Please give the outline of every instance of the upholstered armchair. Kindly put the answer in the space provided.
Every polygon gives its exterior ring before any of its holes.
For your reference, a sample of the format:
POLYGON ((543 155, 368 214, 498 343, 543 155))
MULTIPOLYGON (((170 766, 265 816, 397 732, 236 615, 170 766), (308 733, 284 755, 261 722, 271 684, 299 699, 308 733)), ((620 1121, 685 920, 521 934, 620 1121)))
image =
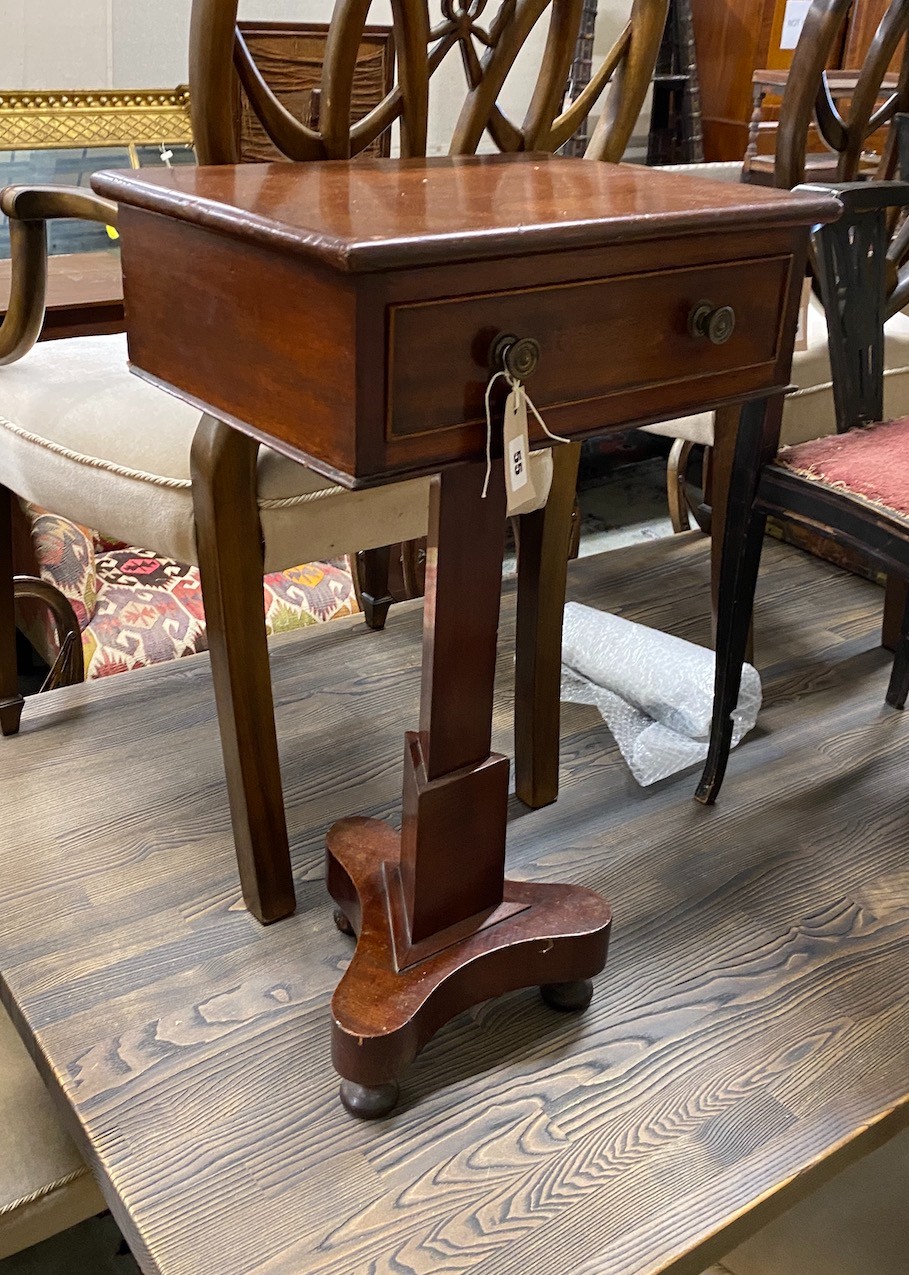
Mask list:
MULTIPOLYGON (((240 499, 218 512, 204 541, 193 499, 193 465, 211 456, 211 430, 192 407, 131 375, 123 336, 80 337, 36 344, 43 316, 46 269, 45 220, 57 216, 79 216, 116 225, 117 208, 83 190, 9 190, 0 202, 11 223, 13 258, 12 302, 0 336, 0 516, 8 556, 13 495, 121 541, 150 548, 177 561, 201 565, 210 631, 218 623, 207 585, 225 575, 222 605, 232 645, 251 666, 257 657, 266 677, 247 680, 238 660, 224 675, 235 680, 229 711, 219 714, 225 750, 236 759, 235 781, 230 786, 237 846, 249 846, 243 896, 260 921, 274 920, 293 908, 263 621, 262 577, 268 572, 422 536, 426 531, 429 479, 417 479, 367 491, 348 492, 272 450, 260 447, 248 480, 255 493, 256 522, 253 527, 239 526, 240 499), (288 865, 264 889, 272 903, 263 905, 263 887, 251 846, 267 840, 270 861, 288 865), (227 566, 225 558, 238 540, 244 548, 227 566)), ((0 721, 4 735, 16 733, 22 709, 16 678, 11 571, 8 567, 0 581, 0 721)), ((212 642, 213 665, 229 663, 223 643, 212 642)))

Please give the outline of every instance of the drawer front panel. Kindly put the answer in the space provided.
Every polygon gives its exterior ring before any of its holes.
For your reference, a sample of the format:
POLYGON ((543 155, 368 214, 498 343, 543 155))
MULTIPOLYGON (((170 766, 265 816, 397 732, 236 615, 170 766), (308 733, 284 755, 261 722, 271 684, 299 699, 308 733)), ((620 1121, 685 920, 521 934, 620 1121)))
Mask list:
POLYGON ((569 419, 578 413, 570 409, 612 396, 696 379, 702 387, 714 376, 727 387, 730 372, 764 369, 771 372, 778 359, 780 329, 792 259, 789 255, 457 298, 391 305, 385 436, 390 443, 483 421, 489 348, 503 331, 536 338, 542 349, 540 365, 527 385, 536 405, 569 419), (689 314, 702 301, 735 309, 735 328, 729 340, 719 346, 689 332, 689 314))

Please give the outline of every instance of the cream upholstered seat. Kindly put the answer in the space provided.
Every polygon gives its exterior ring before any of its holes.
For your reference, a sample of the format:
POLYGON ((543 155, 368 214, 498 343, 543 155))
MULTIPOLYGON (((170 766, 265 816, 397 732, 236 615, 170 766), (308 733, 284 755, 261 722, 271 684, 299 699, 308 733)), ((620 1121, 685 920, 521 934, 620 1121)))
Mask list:
MULTIPOLYGON (((118 540, 145 547, 184 563, 198 563, 190 470, 190 448, 199 418, 198 410, 129 373, 124 335, 75 338, 38 344, 26 357, 0 371, 0 471, 4 483, 19 496, 118 540)), ((264 446, 258 458, 259 511, 265 546, 266 572, 425 535, 429 479, 422 478, 352 493, 264 446)))
POLYGON ((92 1174, 59 1121, 51 1099, 34 1064, 4 1009, 0 1008, 0 1260, 106 1209, 106 1205, 92 1174))

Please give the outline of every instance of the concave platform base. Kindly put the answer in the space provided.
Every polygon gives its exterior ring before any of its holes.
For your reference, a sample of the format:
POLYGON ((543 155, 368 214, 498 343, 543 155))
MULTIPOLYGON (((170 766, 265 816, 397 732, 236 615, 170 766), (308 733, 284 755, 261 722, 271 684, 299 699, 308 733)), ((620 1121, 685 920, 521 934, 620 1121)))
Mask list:
POLYGON ((358 817, 341 820, 332 827, 327 838, 327 882, 329 892, 357 936, 356 952, 332 999, 332 1061, 343 1080, 341 1096, 347 1110, 367 1119, 386 1114, 396 1102, 398 1078, 434 1033, 455 1015, 482 1001, 522 987, 541 986, 547 1002, 558 1008, 581 1010, 590 1002, 589 980, 605 967, 611 918, 610 906, 595 892, 576 886, 505 881, 503 904, 408 948, 399 867, 401 833, 383 821, 358 817))

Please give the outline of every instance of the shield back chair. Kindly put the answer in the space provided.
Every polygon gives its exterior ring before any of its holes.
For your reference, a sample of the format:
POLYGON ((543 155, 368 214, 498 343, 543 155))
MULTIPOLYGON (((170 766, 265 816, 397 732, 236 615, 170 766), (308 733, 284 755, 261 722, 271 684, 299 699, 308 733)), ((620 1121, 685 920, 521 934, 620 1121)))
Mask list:
MULTIPOLYGON (((884 323, 895 302, 887 288, 892 214, 909 208, 909 183, 864 182, 803 188, 834 191, 844 203, 842 220, 814 233, 817 272, 828 315, 830 355, 840 434, 781 449, 777 456, 762 454, 763 465, 737 466, 736 488, 729 495, 737 513, 726 521, 727 550, 720 582, 717 624, 717 674, 713 724, 709 754, 697 795, 706 805, 716 800, 727 765, 731 735, 731 713, 737 699, 767 516, 804 528, 841 546, 865 552, 889 577, 909 581, 909 416, 887 420, 884 408, 884 323)), ((902 710, 909 690, 909 608, 905 608, 886 700, 902 710)), ((744 414, 740 444, 749 459, 767 452, 766 438, 751 436, 757 425, 744 414)))
MULTIPOLYGON (((126 345, 122 337, 78 338, 34 346, 43 322, 47 220, 66 216, 117 224, 117 207, 83 190, 11 188, 2 195, 2 209, 12 221, 13 297, 0 335, 0 727, 14 735, 23 709, 16 679, 10 540, 11 501, 18 496, 108 535, 200 566, 232 823, 244 902, 262 923, 291 914, 295 903, 282 794, 262 601, 263 572, 418 538, 427 532, 429 479, 414 479, 377 489, 348 492, 211 417, 128 374, 126 345)), ((237 27, 237 0, 194 0, 191 19, 190 83, 195 143, 201 164, 229 163, 238 160, 236 78, 271 141, 290 161, 341 160, 356 156, 398 120, 403 155, 426 154, 429 79, 449 54, 460 53, 468 88, 449 148, 456 154, 473 154, 486 133, 500 150, 554 150, 563 144, 602 98, 602 109, 586 151, 591 159, 619 160, 644 103, 665 21, 667 0, 632 0, 630 21, 585 90, 563 111, 562 100, 582 12, 582 0, 509 0, 484 19, 485 0, 442 0, 440 22, 431 26, 426 0, 404 0, 393 5, 398 82, 377 107, 351 125, 351 87, 354 65, 369 5, 339 0, 332 16, 322 74, 319 125, 306 126, 288 112, 264 81, 237 27), (527 37, 549 9, 549 29, 524 123, 511 122, 499 106, 501 90, 527 37)), ((553 534, 534 537, 532 523, 522 546, 521 580, 528 581, 520 624, 527 670, 517 677, 532 718, 540 668, 558 667, 567 539, 552 553, 553 534), (536 578, 547 562, 559 600, 557 625, 540 599, 536 578), (527 634, 549 638, 546 657, 527 646, 527 634)), ((516 768, 531 798, 536 786, 527 780, 534 731, 518 736, 516 768)), ((574 489, 577 447, 562 447, 555 462, 564 490, 574 489)), ((179 278, 174 279, 174 304, 179 306, 179 278)), ((546 470, 548 452, 534 462, 546 470)))
MULTIPOLYGON (((909 49, 899 50, 909 22, 908 0, 893 0, 883 16, 860 71, 856 93, 841 112, 828 90, 826 68, 842 36, 852 0, 813 0, 797 45, 782 102, 773 171, 773 185, 787 190, 809 179, 813 161, 835 166, 837 182, 851 182, 860 176, 884 181, 893 178, 898 164, 896 129, 887 126, 909 105, 909 49), (870 169, 864 149, 869 138, 886 128, 882 150, 876 168, 870 169), (808 154, 811 123, 815 124, 830 153, 808 154), (885 94, 881 87, 895 57, 900 57, 897 85, 885 94)), ((819 297, 812 292, 809 303, 805 348, 795 350, 792 369, 793 392, 785 402, 781 431, 783 445, 792 445, 833 432, 835 417, 825 314, 819 297)), ((647 428, 674 440, 667 471, 667 494, 674 532, 688 531, 690 512, 705 530, 709 528, 709 510, 690 500, 686 477, 688 459, 695 444, 712 449, 714 438, 714 413, 708 412, 647 428)), ((885 394, 889 412, 896 415, 909 411, 909 317, 901 311, 909 300, 909 284, 904 265, 909 239, 896 237, 888 250, 890 289, 900 288, 885 331, 885 394)), ((731 163, 675 167, 677 171, 693 171, 724 181, 742 181, 742 165, 731 163)))

